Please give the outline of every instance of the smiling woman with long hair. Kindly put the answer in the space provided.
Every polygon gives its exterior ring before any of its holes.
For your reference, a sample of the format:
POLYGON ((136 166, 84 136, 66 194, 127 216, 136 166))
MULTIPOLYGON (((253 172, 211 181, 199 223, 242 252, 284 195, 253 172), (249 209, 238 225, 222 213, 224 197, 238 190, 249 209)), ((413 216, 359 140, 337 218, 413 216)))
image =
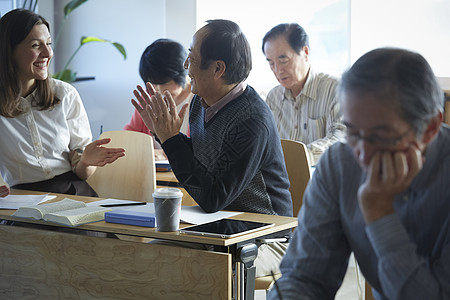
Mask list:
MULTIPOLYGON (((50 77, 48 67, 53 56, 49 24, 43 17, 29 10, 17 9, 9 12, 0 19, 0 136, 2 141, 0 145, 0 173, 5 182, 13 188, 82 195, 95 196, 95 191, 84 181, 94 172, 96 167, 111 163, 124 155, 124 149, 101 147, 110 142, 109 138, 92 142, 92 136, 87 115, 80 97, 75 88, 69 84, 50 77)), ((0 197, 9 194, 9 189, 2 187, 0 197)))

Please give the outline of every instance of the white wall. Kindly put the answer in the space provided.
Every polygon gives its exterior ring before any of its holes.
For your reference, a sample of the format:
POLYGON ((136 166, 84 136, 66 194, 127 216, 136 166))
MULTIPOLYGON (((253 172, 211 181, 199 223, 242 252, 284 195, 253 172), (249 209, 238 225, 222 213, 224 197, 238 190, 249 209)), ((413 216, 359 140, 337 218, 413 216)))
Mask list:
POLYGON ((351 58, 352 62, 371 49, 384 46, 392 46, 406 48, 420 53, 427 59, 437 76, 450 77, 450 61, 449 57, 450 49, 450 1, 446 0, 363 0, 351 1, 351 58))
POLYGON ((197 0, 166 0, 166 21, 165 25, 166 33, 166 37, 176 40, 184 46, 186 50, 190 47, 191 39, 196 30, 196 20, 197 6, 196 4, 197 0))

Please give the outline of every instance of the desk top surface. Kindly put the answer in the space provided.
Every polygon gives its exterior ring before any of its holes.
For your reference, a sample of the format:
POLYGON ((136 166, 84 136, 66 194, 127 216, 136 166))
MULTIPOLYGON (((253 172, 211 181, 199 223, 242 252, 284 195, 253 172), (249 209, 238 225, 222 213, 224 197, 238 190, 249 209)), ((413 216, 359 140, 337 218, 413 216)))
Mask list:
POLYGON ((176 177, 173 172, 174 171, 159 171, 157 172, 156 173, 156 179, 157 181, 168 182, 173 182, 177 183, 178 181, 176 177))
MULTIPOLYGON (((228 239, 192 235, 175 232, 158 232, 155 228, 151 228, 138 226, 126 225, 101 221, 82 225, 77 227, 80 229, 119 234, 149 238, 158 238, 162 239, 207 244, 225 246, 229 246, 241 242, 249 240, 273 233, 297 227, 297 218, 262 214, 250 213, 245 212, 230 218, 235 219, 271 223, 275 224, 273 227, 228 239)), ((60 227, 60 225, 38 220, 19 218, 11 216, 15 210, 0 210, 0 219, 24 222, 29 223, 50 225, 60 227)), ((98 201, 100 198, 50 193, 48 194, 57 196, 49 202, 59 201, 67 197, 68 198, 88 202, 98 201)), ((12 194, 18 195, 35 194, 44 194, 43 192, 39 192, 19 190, 12 190, 12 194)), ((180 223, 180 228, 184 228, 190 226, 189 224, 180 223)))

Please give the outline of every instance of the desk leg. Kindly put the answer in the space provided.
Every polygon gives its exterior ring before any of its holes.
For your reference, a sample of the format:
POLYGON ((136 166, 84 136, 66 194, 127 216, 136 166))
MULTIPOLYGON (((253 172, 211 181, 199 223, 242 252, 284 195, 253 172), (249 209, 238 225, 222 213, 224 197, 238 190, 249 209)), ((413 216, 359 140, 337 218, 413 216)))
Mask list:
POLYGON ((241 276, 241 284, 240 282, 241 287, 244 287, 244 289, 241 289, 241 299, 245 299, 246 300, 250 299, 253 300, 254 298, 255 284, 255 277, 256 269, 254 265, 250 266, 252 267, 247 267, 245 263, 241 263, 241 274, 243 274, 243 276, 241 276))
POLYGON ((256 269, 253 263, 257 256, 258 250, 256 244, 252 243, 248 243, 246 244, 238 244, 236 248, 236 253, 235 257, 236 261, 236 265, 239 265, 239 295, 239 299, 252 300, 254 299, 255 279, 256 269))

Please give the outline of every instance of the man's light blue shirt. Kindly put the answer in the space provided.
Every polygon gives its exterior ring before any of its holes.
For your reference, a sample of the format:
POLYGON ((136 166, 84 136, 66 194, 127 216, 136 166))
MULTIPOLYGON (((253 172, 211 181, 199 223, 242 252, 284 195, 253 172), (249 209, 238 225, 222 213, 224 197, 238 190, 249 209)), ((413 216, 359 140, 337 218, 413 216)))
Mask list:
MULTIPOLYGON (((365 179, 365 175, 354 158, 350 147, 341 143, 334 144, 322 157, 306 190, 302 208, 299 215, 299 224, 281 265, 282 276, 278 283, 283 299, 334 299, 335 294, 342 282, 347 266, 349 255, 353 251, 364 276, 374 289, 374 297, 379 300, 384 299, 450 299, 450 128, 444 124, 437 136, 427 147, 423 168, 407 189, 397 196, 394 203, 395 213, 380 219, 366 226, 359 208, 357 198, 358 189, 365 179)), ((275 288, 270 291, 268 299, 279 299, 275 288)))

